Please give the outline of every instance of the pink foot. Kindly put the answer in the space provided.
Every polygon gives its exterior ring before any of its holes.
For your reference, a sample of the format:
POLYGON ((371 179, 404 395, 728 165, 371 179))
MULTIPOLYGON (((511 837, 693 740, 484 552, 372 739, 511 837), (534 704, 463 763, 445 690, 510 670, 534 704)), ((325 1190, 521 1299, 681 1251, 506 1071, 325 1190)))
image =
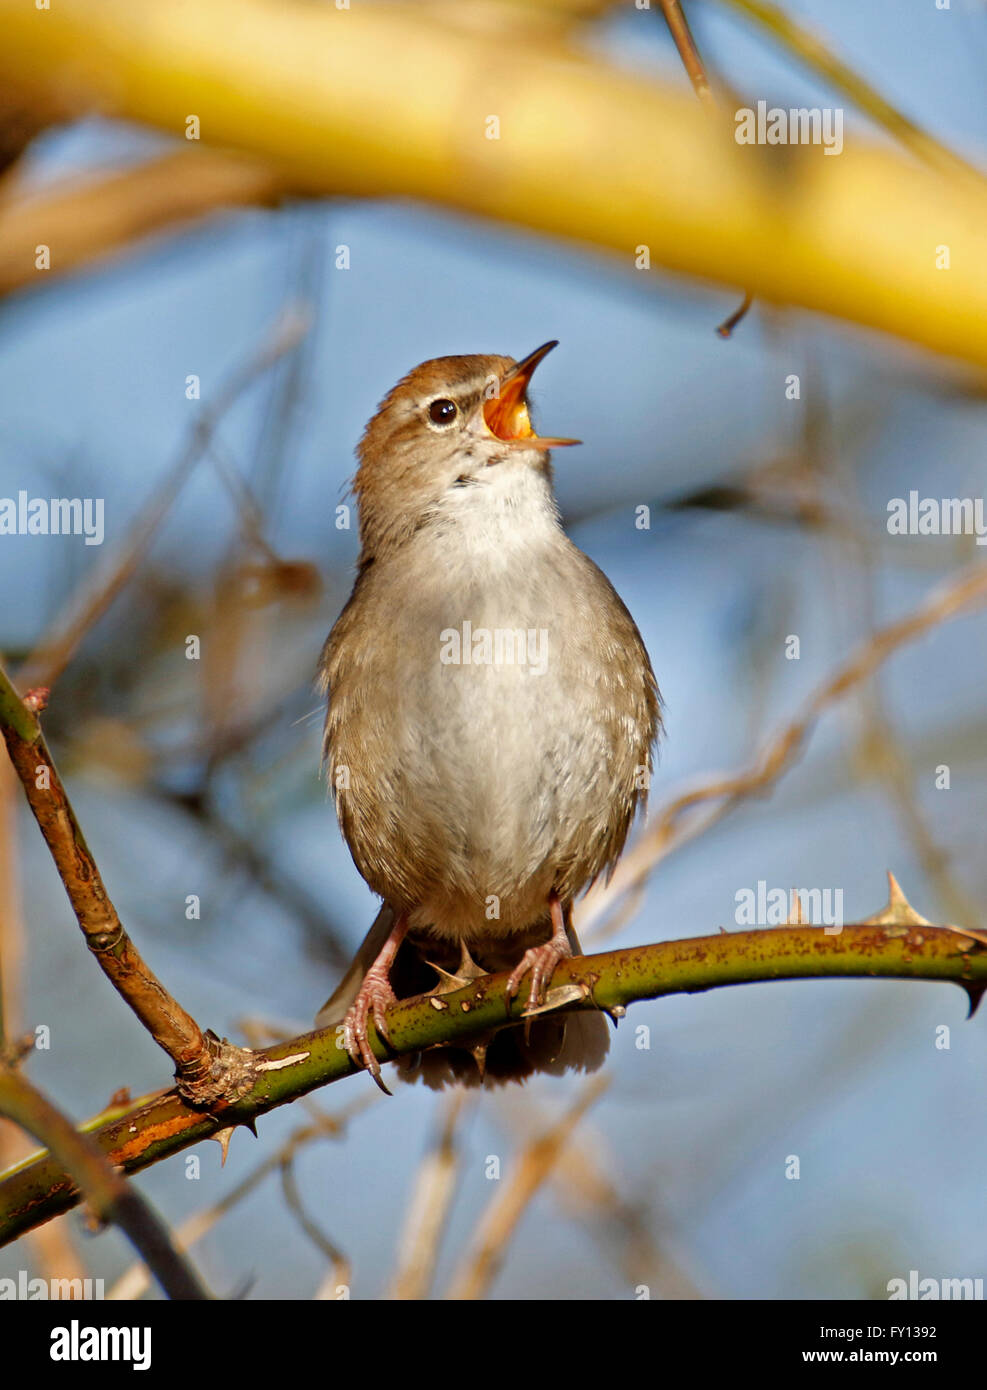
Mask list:
POLYGON ((368 1019, 372 1017, 379 1037, 386 1043, 391 1043, 386 1026, 386 1010, 398 1001, 389 979, 390 970, 407 930, 407 918, 402 916, 397 918, 383 947, 364 977, 358 992, 343 1021, 343 1044, 354 1065, 366 1069, 380 1089, 386 1094, 392 1094, 382 1081, 379 1063, 371 1048, 367 1033, 368 1019))
POLYGON ((531 973, 531 980, 527 1008, 536 1008, 542 1004, 547 986, 557 965, 562 960, 571 958, 572 952, 565 926, 564 916, 560 902, 553 893, 550 899, 553 928, 553 934, 548 942, 538 946, 528 948, 509 978, 505 994, 509 1002, 515 997, 525 976, 531 973))
POLYGON ((371 1075, 378 1086, 387 1094, 391 1094, 381 1078, 380 1065, 370 1046, 367 1031, 368 1020, 372 1016, 378 1035, 386 1042, 390 1042, 386 1029, 385 1014, 388 1007, 396 1002, 396 996, 386 977, 376 977, 369 971, 360 989, 344 1020, 343 1027, 343 1043, 354 1065, 364 1067, 371 1075))

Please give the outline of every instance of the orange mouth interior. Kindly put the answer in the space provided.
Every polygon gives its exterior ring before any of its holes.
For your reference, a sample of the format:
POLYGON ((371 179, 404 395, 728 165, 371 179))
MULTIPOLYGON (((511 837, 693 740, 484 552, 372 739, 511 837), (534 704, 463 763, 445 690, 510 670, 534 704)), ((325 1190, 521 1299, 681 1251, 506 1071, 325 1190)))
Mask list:
POLYGON ((499 396, 486 401, 483 406, 483 415, 486 425, 495 436, 505 442, 536 437, 530 421, 525 395, 528 380, 520 375, 505 383, 499 396))

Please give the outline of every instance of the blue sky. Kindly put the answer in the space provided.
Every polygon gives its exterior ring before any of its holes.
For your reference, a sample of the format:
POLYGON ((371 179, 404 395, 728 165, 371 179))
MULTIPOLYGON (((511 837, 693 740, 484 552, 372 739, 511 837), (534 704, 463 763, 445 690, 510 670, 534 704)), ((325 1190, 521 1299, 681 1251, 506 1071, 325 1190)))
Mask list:
MULTIPOLYGON (((573 537, 606 571, 638 620, 666 698, 666 738, 652 800, 659 806, 694 778, 747 764, 758 739, 789 716, 867 631, 869 592, 879 622, 908 611, 961 560, 947 540, 893 549, 885 533, 886 501, 915 487, 930 495, 983 495, 987 416, 981 401, 945 390, 949 366, 808 316, 753 313, 728 344, 713 332, 740 296, 634 270, 615 259, 410 204, 337 202, 245 212, 86 275, 7 298, 0 316, 0 491, 104 496, 109 550, 181 449, 197 413, 183 386, 196 373, 206 403, 294 299, 310 297, 314 324, 300 364, 300 392, 271 482, 266 424, 277 372, 240 400, 217 434, 221 456, 259 489, 268 536, 282 553, 314 562, 326 582, 322 604, 273 634, 265 681, 297 691, 349 589, 357 536, 333 526, 363 424, 396 379, 423 358, 457 352, 524 354, 549 337, 562 342, 536 376, 537 417, 551 431, 584 439, 556 461, 558 494, 573 537), (798 451, 809 404, 822 411, 827 478, 868 536, 872 589, 841 539, 727 512, 663 512, 659 504, 798 451), (795 370, 807 384, 799 406, 785 400, 780 383, 795 370), (785 662, 780 638, 798 632, 802 659, 785 662), (632 525, 641 502, 656 508, 650 532, 632 525), (333 268, 337 245, 351 247, 351 269, 333 268)), ((640 1052, 627 1025, 614 1041, 611 1089, 589 1121, 616 1183, 704 1293, 741 1298, 869 1296, 894 1274, 984 1275, 981 1156, 987 1143, 983 1018, 964 1026, 965 997, 946 985, 828 981, 753 986, 637 1006, 627 1021, 651 1027, 651 1050, 640 1052), (803 1178, 785 1181, 784 1161, 799 1153, 803 1178), (950 1051, 933 1046, 938 1025, 951 1026, 950 1051)), ((215 865, 190 826, 139 787, 120 788, 75 750, 72 797, 126 922, 180 999, 220 1033, 248 1013, 306 1024, 333 984, 333 968, 311 957, 294 925, 249 887, 227 885, 198 932, 183 920, 178 898, 215 881, 215 865)), ((766 802, 753 802, 658 869, 639 911, 613 944, 704 934, 732 924, 736 891, 757 883, 841 886, 850 919, 880 907, 891 867, 927 917, 943 911, 886 794, 860 772, 859 709, 849 702, 824 720, 803 759, 766 802)), ((888 663, 880 684, 909 760, 917 800, 969 898, 987 902, 983 852, 985 618, 956 620, 888 663), (936 792, 931 772, 943 760, 956 767, 950 792, 936 792)), ((56 1021, 58 1043, 31 1074, 81 1118, 123 1083, 136 1092, 165 1082, 161 1057, 92 973, 34 829, 24 821, 22 890, 31 934, 28 1017, 56 1021)), ((982 162, 987 142, 984 6, 923 0, 786 4, 831 36, 846 59, 931 132, 982 162)), ((414 1172, 437 1118, 435 1099, 407 1087, 354 1122, 347 1142, 305 1151, 299 1178, 326 1227, 355 1258, 358 1296, 381 1293, 414 1172)), ((286 759, 257 782, 247 814, 232 778, 229 804, 358 941, 374 910, 317 784, 318 719, 280 729, 286 759)), ((510 1249, 495 1295, 629 1297, 626 1275, 543 1193, 510 1249)), ((274 1259, 261 1232, 285 1225, 279 1192, 270 1184, 204 1244, 200 1260, 218 1289, 253 1271, 255 1296, 307 1297, 322 1274, 318 1256, 293 1230, 274 1259)), ((95 559, 78 541, 0 538, 0 649, 26 649, 95 559)), ((693 7, 698 43, 741 92, 784 104, 834 101, 826 89, 714 3, 693 7)), ((213 468, 200 465, 144 563, 204 589, 232 534, 232 506, 213 468)), ((259 1143, 237 1134, 225 1171, 206 1144, 201 1181, 182 1182, 177 1158, 140 1179, 172 1221, 223 1193, 299 1121, 284 1112, 261 1122, 259 1143)), ((474 1110, 463 1125, 464 1169, 448 1245, 459 1249, 488 1193, 483 1157, 510 1149, 528 1114, 499 1098, 474 1110)), ((156 136, 93 120, 40 141, 31 172, 39 180, 138 157, 162 144, 156 136)), ((608 54, 669 81, 684 81, 659 21, 624 8, 595 40, 608 54)), ((135 644, 130 656, 164 684, 182 679, 179 656, 135 644)), ((85 1249, 107 1278, 127 1262, 124 1243, 110 1233, 85 1249)), ((573 1099, 572 1086, 542 1082, 524 1098, 546 1117, 573 1099)), ((847 139, 879 137, 848 107, 847 139)), ((351 1079, 326 1098, 336 1106, 364 1084, 351 1079)), ((92 640, 113 642, 112 612, 92 640)), ((0 1273, 24 1257, 1 1253, 0 1273)))

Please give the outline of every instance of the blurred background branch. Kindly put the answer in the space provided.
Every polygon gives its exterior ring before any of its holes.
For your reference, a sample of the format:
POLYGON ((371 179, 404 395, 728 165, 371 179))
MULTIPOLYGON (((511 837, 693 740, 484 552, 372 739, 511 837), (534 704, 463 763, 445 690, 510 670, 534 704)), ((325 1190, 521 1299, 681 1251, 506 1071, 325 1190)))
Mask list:
POLYGON ((721 4, 751 20, 800 61, 821 76, 920 159, 948 175, 968 177, 983 188, 984 172, 970 164, 903 114, 857 71, 838 56, 819 34, 800 24, 782 7, 767 0, 717 0, 721 4))
POLYGON ((92 267, 146 237, 183 230, 187 225, 241 204, 275 206, 281 194, 281 180, 270 166, 235 154, 187 148, 126 170, 29 193, 12 190, 0 202, 0 295, 38 283, 35 248, 40 240, 58 249, 50 270, 54 277, 92 267))
MULTIPOLYGON (((74 0, 39 19, 18 0, 0 0, 5 36, 0 72, 29 81, 42 103, 71 92, 73 108, 141 121, 181 139, 193 117, 205 142, 269 159, 297 193, 373 196, 413 196, 618 252, 629 269, 643 244, 656 264, 703 279, 745 286, 756 298, 821 311, 983 367, 987 364, 987 267, 979 251, 979 230, 987 219, 987 187, 982 179, 944 177, 855 138, 836 160, 815 149, 737 146, 732 123, 709 124, 679 94, 615 69, 518 40, 511 45, 510 63, 490 68, 490 37, 433 22, 397 3, 337 9, 260 0, 216 0, 208 6, 165 7, 122 0, 74 0), (936 268, 937 247, 949 246, 951 269, 936 268)), ((39 221, 36 242, 49 244, 39 221)))
POLYGON ((209 1296, 186 1260, 178 1253, 164 1224, 131 1184, 118 1174, 90 1138, 77 1130, 24 1076, 0 1063, 0 1115, 14 1121, 40 1142, 46 1144, 78 1186, 88 1205, 100 1220, 118 1225, 127 1235, 169 1298, 205 1300, 209 1296))
MULTIPOLYGON (((652 817, 652 823, 622 858, 608 881, 597 883, 578 906, 576 916, 581 932, 592 940, 607 932, 599 924, 624 896, 635 891, 668 853, 707 830, 749 797, 764 796, 801 755, 806 742, 821 715, 879 667, 896 650, 965 611, 987 603, 987 567, 979 561, 959 573, 914 612, 875 633, 823 683, 806 704, 801 714, 778 730, 748 768, 736 775, 716 778, 678 796, 652 817)), ((620 919, 609 926, 614 931, 620 919)))

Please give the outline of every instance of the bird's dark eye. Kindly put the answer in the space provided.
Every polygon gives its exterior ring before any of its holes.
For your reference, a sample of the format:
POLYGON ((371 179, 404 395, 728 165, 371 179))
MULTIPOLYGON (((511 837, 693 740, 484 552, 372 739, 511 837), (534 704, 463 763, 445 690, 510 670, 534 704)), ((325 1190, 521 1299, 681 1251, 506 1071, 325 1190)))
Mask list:
POLYGON ((430 405, 428 411, 430 420, 436 425, 448 425, 454 420, 458 412, 456 404, 448 399, 443 398, 433 401, 430 405))

